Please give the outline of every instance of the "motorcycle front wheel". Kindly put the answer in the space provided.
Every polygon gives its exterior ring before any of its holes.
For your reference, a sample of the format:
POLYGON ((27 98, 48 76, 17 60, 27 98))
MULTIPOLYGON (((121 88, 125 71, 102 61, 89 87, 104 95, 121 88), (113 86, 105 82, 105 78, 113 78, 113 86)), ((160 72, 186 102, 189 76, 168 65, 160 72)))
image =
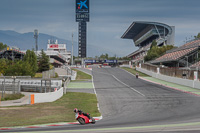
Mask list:
POLYGON ((85 120, 82 118, 78 118, 78 122, 82 125, 84 125, 85 124, 85 120))

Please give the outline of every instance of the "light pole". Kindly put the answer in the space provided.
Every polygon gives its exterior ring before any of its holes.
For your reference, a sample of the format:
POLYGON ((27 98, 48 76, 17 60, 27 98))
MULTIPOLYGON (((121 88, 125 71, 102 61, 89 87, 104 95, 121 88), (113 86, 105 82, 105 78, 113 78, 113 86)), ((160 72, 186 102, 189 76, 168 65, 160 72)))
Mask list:
POLYGON ((34 32, 35 44, 36 50, 35 48, 36 52, 36 56, 37 55, 38 47, 38 36, 39 34, 37 29, 35 29, 34 32))
POLYGON ((71 65, 73 65, 73 32, 72 35, 72 48, 71 55, 72 61, 71 65))
POLYGON ((188 67, 188 56, 184 56, 187 58, 187 69, 188 67))

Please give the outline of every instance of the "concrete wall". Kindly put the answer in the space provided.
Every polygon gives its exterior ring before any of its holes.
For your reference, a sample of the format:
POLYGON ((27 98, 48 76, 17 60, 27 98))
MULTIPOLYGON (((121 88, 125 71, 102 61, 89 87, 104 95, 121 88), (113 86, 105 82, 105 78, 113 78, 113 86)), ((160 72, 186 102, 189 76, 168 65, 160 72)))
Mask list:
POLYGON ((182 85, 198 89, 200 89, 200 81, 197 81, 185 79, 174 77, 164 75, 155 73, 156 72, 148 71, 148 70, 137 67, 136 66, 136 70, 137 70, 148 75, 153 77, 156 78, 166 81, 182 85))
POLYGON ((120 67, 125 67, 130 68, 131 65, 120 65, 120 67))
MULTIPOLYGON (((46 93, 34 93, 34 102, 32 103, 40 103, 51 102, 55 101, 63 96, 63 87, 58 90, 54 92, 46 93)), ((31 96, 30 98, 30 104, 31 102, 31 96)))

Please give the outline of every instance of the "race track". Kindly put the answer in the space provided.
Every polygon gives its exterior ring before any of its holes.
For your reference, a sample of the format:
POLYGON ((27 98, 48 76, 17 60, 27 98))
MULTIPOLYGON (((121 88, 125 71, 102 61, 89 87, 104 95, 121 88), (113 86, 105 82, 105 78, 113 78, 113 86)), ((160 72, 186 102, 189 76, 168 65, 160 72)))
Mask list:
POLYGON ((119 68, 93 68, 92 74, 95 88, 100 107, 100 112, 102 113, 103 119, 99 121, 94 125, 70 125, 58 127, 41 128, 33 129, 18 129, 14 131, 35 131, 68 132, 134 132, 146 132, 158 133, 162 132, 167 133, 195 133, 200 132, 200 97, 185 93, 175 90, 159 85, 154 84, 140 79, 136 79, 133 75, 119 68))

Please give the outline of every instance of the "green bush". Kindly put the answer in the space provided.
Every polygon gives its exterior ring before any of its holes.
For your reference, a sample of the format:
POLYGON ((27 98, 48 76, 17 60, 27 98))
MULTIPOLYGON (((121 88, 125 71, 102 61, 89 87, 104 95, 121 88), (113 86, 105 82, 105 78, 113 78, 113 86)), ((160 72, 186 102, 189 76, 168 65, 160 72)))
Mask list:
POLYGON ((155 42, 153 43, 152 44, 152 45, 150 49, 147 53, 147 54, 144 58, 145 61, 148 61, 153 60, 161 56, 166 53, 166 51, 171 49, 175 47, 172 45, 168 45, 160 47, 159 48, 155 42))

